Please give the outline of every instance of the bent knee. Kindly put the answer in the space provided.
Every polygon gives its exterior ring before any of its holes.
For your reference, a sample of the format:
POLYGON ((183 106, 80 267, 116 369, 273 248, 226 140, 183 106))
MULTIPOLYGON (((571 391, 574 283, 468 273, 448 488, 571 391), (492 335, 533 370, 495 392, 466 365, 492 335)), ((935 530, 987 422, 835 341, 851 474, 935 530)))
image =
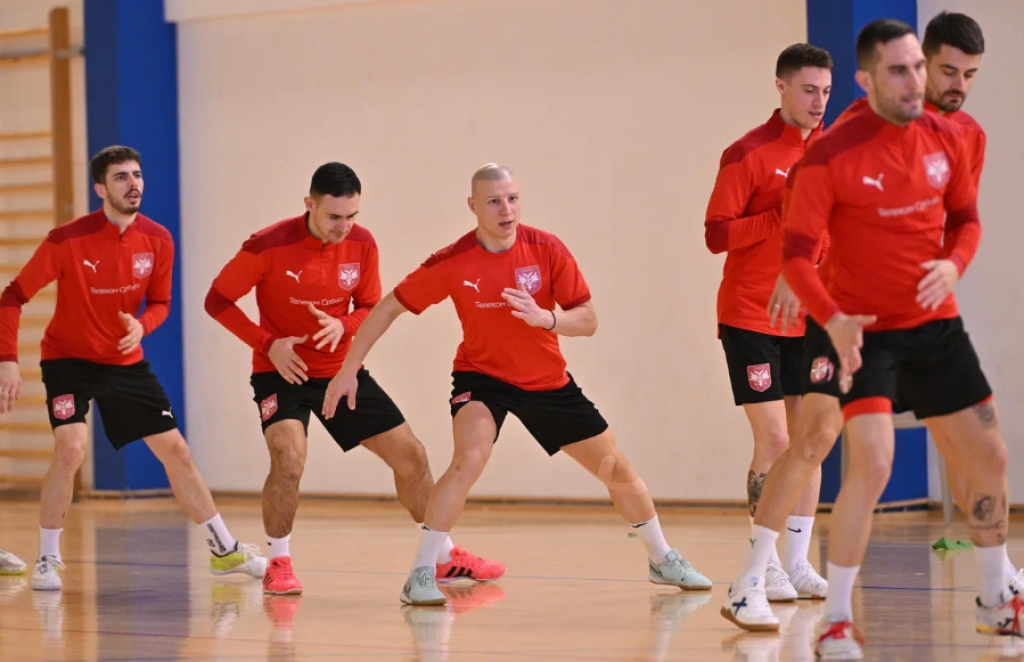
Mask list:
POLYGON ((769 430, 755 436, 755 453, 763 457, 773 463, 786 451, 790 443, 790 439, 787 431, 782 428, 769 430))

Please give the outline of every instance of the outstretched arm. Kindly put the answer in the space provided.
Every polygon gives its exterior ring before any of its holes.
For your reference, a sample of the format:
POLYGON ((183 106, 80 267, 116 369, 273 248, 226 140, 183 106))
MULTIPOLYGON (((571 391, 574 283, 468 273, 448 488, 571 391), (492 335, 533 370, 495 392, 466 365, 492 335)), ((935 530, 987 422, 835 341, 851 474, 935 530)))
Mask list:
POLYGON ((375 306, 360 326, 341 369, 328 385, 322 411, 324 418, 329 419, 333 417, 341 397, 347 396, 348 408, 356 409, 357 373, 373 346, 386 332, 397 318, 408 310, 391 292, 375 306))

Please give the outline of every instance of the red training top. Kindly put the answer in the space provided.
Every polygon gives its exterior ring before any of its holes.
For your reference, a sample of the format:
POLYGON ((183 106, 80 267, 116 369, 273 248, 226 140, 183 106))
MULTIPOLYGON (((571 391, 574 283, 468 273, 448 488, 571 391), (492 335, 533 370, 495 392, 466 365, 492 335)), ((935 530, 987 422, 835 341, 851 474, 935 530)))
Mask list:
POLYGON ((553 310, 556 303, 566 311, 590 301, 591 294, 574 258, 560 240, 552 234, 520 224, 514 246, 505 253, 489 253, 479 245, 475 231, 469 232, 452 245, 435 253, 395 288, 395 296, 402 305, 415 314, 451 296, 462 325, 464 337, 454 361, 454 370, 480 372, 526 390, 543 391, 559 389, 569 381, 557 334, 530 326, 511 314, 512 310, 501 295, 504 288, 518 288, 532 295, 541 308, 553 310))
POLYGON ((0 361, 17 361, 17 337, 22 306, 53 280, 58 280, 56 309, 42 339, 42 360, 74 358, 110 365, 129 365, 143 360, 141 345, 125 356, 116 346, 128 332, 118 313, 137 315, 145 296, 147 308, 139 319, 147 336, 167 318, 170 306, 174 249, 172 237, 166 229, 140 213, 122 234, 101 210, 67 223, 51 231, 26 265, 0 296, 0 361))
MULTIPOLYGON (((924 105, 926 111, 930 112, 951 122, 960 130, 967 156, 971 162, 971 171, 975 185, 979 186, 984 164, 985 153, 987 138, 983 128, 969 114, 962 110, 951 113, 944 113, 935 105, 926 101, 924 105)), ((837 119, 836 124, 856 115, 869 107, 867 97, 861 97, 853 102, 837 119)))
POLYGON ((206 298, 205 309, 209 314, 253 349, 253 373, 277 371, 267 354, 273 342, 280 338, 309 336, 305 343, 294 348, 308 368, 307 375, 314 378, 332 378, 340 369, 356 331, 381 298, 378 251, 372 233, 355 223, 348 235, 338 244, 326 243, 310 234, 307 224, 307 215, 276 223, 252 235, 216 278, 206 298), (346 334, 332 354, 329 344, 316 351, 312 337, 323 328, 308 308, 309 303, 329 315, 341 320, 346 334), (235 303, 255 287, 260 318, 259 326, 253 323, 235 303))
POLYGON ((837 312, 878 315, 878 322, 868 330, 904 329, 959 315, 952 294, 935 311, 923 309, 916 301, 918 285, 926 273, 921 263, 942 257, 953 260, 962 274, 976 252, 981 233, 976 204, 977 192, 959 131, 950 123, 928 112, 905 127, 886 122, 865 103, 863 108, 834 126, 811 147, 797 170, 785 215, 783 275, 812 317, 823 325, 837 312), (814 267, 814 252, 819 238, 826 228, 831 237, 826 288, 814 267))
POLYGON ((728 252, 718 296, 718 323, 769 335, 803 336, 804 320, 783 334, 779 325, 772 329, 766 310, 781 269, 783 189, 791 168, 803 155, 807 145, 821 134, 820 124, 805 141, 800 129, 786 124, 777 109, 767 122, 749 132, 724 151, 714 189, 708 204, 705 223, 705 237, 708 248, 714 254, 728 252))

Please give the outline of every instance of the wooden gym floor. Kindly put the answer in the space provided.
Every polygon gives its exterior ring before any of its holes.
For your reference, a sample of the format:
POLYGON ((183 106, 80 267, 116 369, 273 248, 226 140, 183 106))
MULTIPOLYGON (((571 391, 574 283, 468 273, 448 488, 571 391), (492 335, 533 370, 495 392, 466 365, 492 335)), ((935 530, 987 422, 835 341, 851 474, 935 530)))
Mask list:
MULTIPOLYGON (((443 588, 450 600, 444 608, 408 608, 397 600, 418 540, 416 530, 397 504, 311 501, 302 504, 291 546, 298 575, 307 590, 302 598, 264 598, 259 581, 237 576, 210 576, 204 540, 170 499, 126 501, 89 501, 73 505, 64 534, 65 588, 60 592, 35 592, 26 577, 0 578, 0 662, 104 660, 113 662, 313 660, 657 660, 770 662, 813 659, 810 642, 824 603, 776 607, 784 626, 780 635, 742 634, 717 613, 730 581, 747 549, 748 520, 744 511, 662 509, 661 518, 669 541, 716 583, 711 594, 682 591, 646 582, 645 551, 609 507, 470 506, 454 535, 457 544, 508 564, 507 576, 493 584, 460 583, 443 588)), ((977 575, 971 551, 941 556, 929 548, 944 532, 939 516, 916 512, 876 515, 874 535, 855 596, 856 618, 868 633, 868 660, 972 661, 1001 659, 1005 645, 974 633, 973 602, 977 575)), ((0 509, 0 546, 30 561, 37 552, 37 507, 32 502, 6 502, 0 509)), ((223 515, 236 537, 249 542, 264 541, 257 500, 220 501, 223 515)), ((828 515, 820 517, 811 554, 816 566, 827 554, 828 515)), ((1010 555, 1020 565, 1024 560, 1024 528, 1017 520, 1010 555)), ((964 538, 967 528, 958 522, 946 534, 964 538)))

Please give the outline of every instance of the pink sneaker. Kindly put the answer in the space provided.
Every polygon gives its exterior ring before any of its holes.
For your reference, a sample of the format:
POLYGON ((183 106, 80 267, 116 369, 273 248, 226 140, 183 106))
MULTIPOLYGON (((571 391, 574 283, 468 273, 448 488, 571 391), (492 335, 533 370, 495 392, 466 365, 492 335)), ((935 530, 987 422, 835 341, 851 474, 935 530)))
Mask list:
POLYGON ((303 590, 301 583, 295 577, 290 557, 284 556, 271 559, 263 578, 263 593, 271 595, 294 595, 301 594, 303 590))
POLYGON ((506 570, 506 566, 498 562, 484 559, 466 551, 456 545, 451 552, 452 559, 449 563, 437 564, 436 573, 436 583, 445 583, 464 578, 482 582, 493 581, 503 576, 506 570))

